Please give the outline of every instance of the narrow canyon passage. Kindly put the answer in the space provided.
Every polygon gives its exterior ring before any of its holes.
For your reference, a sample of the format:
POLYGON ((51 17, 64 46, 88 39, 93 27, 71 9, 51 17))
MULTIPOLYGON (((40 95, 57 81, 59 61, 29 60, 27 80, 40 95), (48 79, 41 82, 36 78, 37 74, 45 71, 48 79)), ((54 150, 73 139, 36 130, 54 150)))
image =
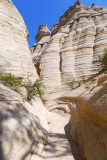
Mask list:
POLYGON ((70 130, 69 129, 69 125, 67 125, 69 121, 70 116, 65 114, 65 117, 64 114, 62 115, 52 112, 50 112, 48 119, 50 131, 49 132, 48 142, 46 146, 46 155, 44 159, 47 160, 82 160, 80 156, 79 155, 78 151, 70 136, 70 139, 69 139, 69 134, 70 130), (70 141, 70 145, 68 140, 68 138, 70 141), (66 131, 66 136, 65 134, 66 131))

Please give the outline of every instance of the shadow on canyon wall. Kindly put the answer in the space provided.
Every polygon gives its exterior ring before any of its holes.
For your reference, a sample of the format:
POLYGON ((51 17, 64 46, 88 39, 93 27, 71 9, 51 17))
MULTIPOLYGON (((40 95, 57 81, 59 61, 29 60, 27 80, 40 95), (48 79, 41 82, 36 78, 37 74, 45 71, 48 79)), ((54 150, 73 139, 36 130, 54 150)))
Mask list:
MULTIPOLYGON (((21 160, 25 160, 30 154, 32 154, 34 146, 36 146, 38 142, 38 139, 42 139, 43 138, 41 132, 43 132, 43 134, 47 134, 45 129, 41 127, 40 121, 39 120, 37 116, 35 116, 28 111, 24 105, 17 101, 9 101, 6 99, 4 94, 0 94, 0 160, 6 160, 10 158, 6 158, 10 155, 11 158, 11 153, 12 155, 16 152, 13 153, 13 150, 15 146, 15 142, 17 146, 18 144, 19 151, 24 148, 19 148, 25 145, 25 147, 27 146, 26 152, 21 159, 21 160), (20 146, 20 142, 24 145, 20 146), (29 149, 28 147, 29 145, 29 149)), ((17 156, 18 153, 17 152, 15 156, 17 156)))
MULTIPOLYGON (((6 99, 4 94, 0 94, 0 160, 7 160, 7 152, 5 155, 5 146, 8 151, 9 155, 13 154, 13 145, 15 148, 15 144, 18 145, 19 149, 20 150, 24 148, 20 148, 20 143, 20 142, 26 146, 27 144, 27 148, 24 153, 21 159, 21 160, 25 160, 30 156, 34 154, 40 156, 36 150, 38 146, 38 140, 41 139, 43 140, 43 135, 47 135, 47 131, 43 128, 42 128, 39 120, 38 117, 29 112, 23 104, 17 101, 10 101, 6 99), (28 144, 27 140, 31 142, 28 144), (7 146, 11 146, 8 149, 7 146), (42 133, 42 134, 39 133, 43 132, 42 133)), ((45 158, 48 159, 58 157, 60 158, 66 156, 70 154, 73 155, 74 159, 77 160, 82 160, 77 149, 75 144, 70 134, 70 124, 65 125, 65 134, 55 133, 50 133, 49 132, 48 137, 53 141, 45 142, 47 146, 43 146, 46 147, 46 152, 48 153, 45 158), (68 144, 68 140, 71 148, 71 152, 67 144, 68 144), (60 148, 57 147, 60 145, 60 148)), ((41 144, 44 141, 40 141, 41 144)))
POLYGON ((75 160, 83 160, 81 157, 76 145, 71 135, 70 134, 71 126, 69 122, 64 128, 65 129, 65 133, 70 145, 71 149, 71 151, 75 160))

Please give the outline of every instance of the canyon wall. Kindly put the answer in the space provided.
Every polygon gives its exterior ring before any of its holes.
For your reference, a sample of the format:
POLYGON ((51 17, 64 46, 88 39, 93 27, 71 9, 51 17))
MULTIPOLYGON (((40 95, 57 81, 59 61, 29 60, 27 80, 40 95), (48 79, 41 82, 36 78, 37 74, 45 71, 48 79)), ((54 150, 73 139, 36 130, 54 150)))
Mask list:
MULTIPOLYGON (((29 160, 34 159, 43 160, 44 155, 45 153, 43 145, 47 143, 47 139, 48 123, 46 119, 48 112, 45 108, 40 98, 36 98, 29 103, 18 93, 14 91, 3 85, 0 80, 0 160, 29 160)), ((35 81, 38 76, 31 57, 30 52, 28 45, 28 32, 22 17, 19 13, 16 8, 12 3, 11 0, 0 0, 0 71, 6 72, 10 72, 15 75, 24 77, 26 79, 29 74, 31 81, 35 81)))
POLYGON ((31 79, 34 80, 38 77, 37 76, 36 70, 33 64, 28 45, 28 32, 22 17, 17 10, 10 0, 0 0, 0 70, 2 70, 6 72, 10 72, 15 75, 17 76, 21 76, 25 78, 30 74, 31 79))
POLYGON ((24 101, 20 94, 6 87, 0 83, 0 160, 31 160, 35 159, 39 160, 43 160, 44 154, 45 156, 44 144, 47 143, 47 139, 48 123, 46 119, 48 112, 45 108, 42 102, 39 98, 35 98, 31 103, 24 101))
POLYGON ((106 160, 107 158, 107 75, 103 75, 105 76, 101 76, 98 80, 96 84, 95 80, 94 82, 91 81, 84 85, 71 92, 65 94, 60 100, 62 99, 62 102, 66 102, 68 105, 71 111, 71 120, 70 118, 71 131, 70 133, 72 137, 75 141, 78 147, 83 158, 83 159, 88 160, 106 160))
POLYGON ((54 25, 54 26, 50 31, 46 25, 39 26, 39 30, 36 39, 37 43, 33 46, 31 50, 34 63, 38 71, 38 73, 43 75, 44 79, 44 83, 46 87, 46 91, 43 98, 47 106, 50 106, 49 102, 50 100, 52 106, 56 104, 55 100, 52 104, 52 101, 56 99, 66 92, 65 91, 69 90, 67 83, 73 81, 73 80, 78 81, 86 79, 95 74, 98 73, 100 67, 98 63, 96 63, 97 57, 103 53, 104 49, 107 45, 107 9, 103 7, 100 7, 94 4, 90 7, 83 4, 77 1, 74 6, 68 8, 70 9, 63 14, 60 18, 59 24, 54 25))
POLYGON ((86 79, 95 74, 98 73, 100 67, 96 60, 98 56, 103 53, 103 51, 107 44, 107 9, 103 7, 97 7, 95 4, 91 7, 82 4, 78 1, 62 16, 60 18, 60 22, 54 26, 50 31, 46 25, 39 26, 39 31, 36 37, 37 42, 31 49, 34 65, 33 64, 27 40, 28 38, 28 33, 24 22, 20 14, 10 0, 0 0, 0 71, 10 72, 17 76, 21 76, 25 78, 29 75, 32 80, 35 80, 39 75, 43 75, 44 79, 45 91, 42 102, 40 98, 36 97, 29 102, 20 94, 7 87, 0 81, 0 160, 60 160, 73 160, 75 159, 82 160, 82 159, 70 138, 70 142, 69 144, 64 132, 69 135, 69 129, 65 127, 69 120, 71 130, 70 133, 73 139, 76 143, 83 158, 87 160, 107 160, 107 88, 107 76, 97 76, 82 84, 70 92, 67 83, 74 80, 79 81, 82 79, 86 79), (49 107, 50 112, 44 107, 49 107))

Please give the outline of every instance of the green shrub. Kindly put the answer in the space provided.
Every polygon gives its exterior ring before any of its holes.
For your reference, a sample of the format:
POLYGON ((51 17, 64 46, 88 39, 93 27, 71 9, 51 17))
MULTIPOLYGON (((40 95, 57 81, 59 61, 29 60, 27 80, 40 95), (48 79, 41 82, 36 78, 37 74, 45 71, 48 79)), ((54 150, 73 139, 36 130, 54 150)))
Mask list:
POLYGON ((0 82, 1 80, 4 84, 5 85, 13 89, 15 89, 20 86, 22 85, 22 83, 23 77, 16 77, 10 73, 6 73, 0 72, 0 82))
POLYGON ((75 84, 74 78, 72 82, 68 82, 68 86, 69 85, 71 89, 74 89, 74 82, 75 84))
POLYGON ((30 82, 30 79, 27 80, 27 82, 23 82, 23 77, 17 77, 13 75, 10 73, 8 73, 0 72, 0 80, 3 84, 12 89, 16 91, 18 91, 18 88, 22 86, 26 88, 27 92, 27 97, 28 101, 30 100, 35 96, 39 96, 41 99, 41 95, 42 96, 44 92, 44 88, 45 88, 43 84, 43 76, 40 76, 39 79, 37 79, 33 84, 31 80, 30 82))
POLYGON ((107 68, 107 48, 104 49, 104 54, 98 57, 98 60, 103 68, 107 68))
POLYGON ((29 79, 28 82, 27 82, 22 85, 26 88, 27 92, 27 98, 29 102, 34 96, 39 96, 41 99, 41 95, 42 96, 44 92, 44 88, 45 88, 43 84, 43 76, 40 76, 39 79, 37 79, 33 84, 29 79))
POLYGON ((81 86, 83 84, 83 80, 75 81, 73 78, 73 81, 66 83, 71 87, 69 88, 74 89, 81 86))

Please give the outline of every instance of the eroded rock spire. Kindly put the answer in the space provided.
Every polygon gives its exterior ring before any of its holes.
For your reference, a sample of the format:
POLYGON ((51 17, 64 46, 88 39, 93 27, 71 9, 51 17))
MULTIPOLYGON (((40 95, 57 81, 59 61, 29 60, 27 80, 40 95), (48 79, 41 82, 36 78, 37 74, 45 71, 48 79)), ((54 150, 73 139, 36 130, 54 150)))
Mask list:
POLYGON ((81 3, 79 2, 81 1, 77 0, 75 4, 79 5, 81 3))

